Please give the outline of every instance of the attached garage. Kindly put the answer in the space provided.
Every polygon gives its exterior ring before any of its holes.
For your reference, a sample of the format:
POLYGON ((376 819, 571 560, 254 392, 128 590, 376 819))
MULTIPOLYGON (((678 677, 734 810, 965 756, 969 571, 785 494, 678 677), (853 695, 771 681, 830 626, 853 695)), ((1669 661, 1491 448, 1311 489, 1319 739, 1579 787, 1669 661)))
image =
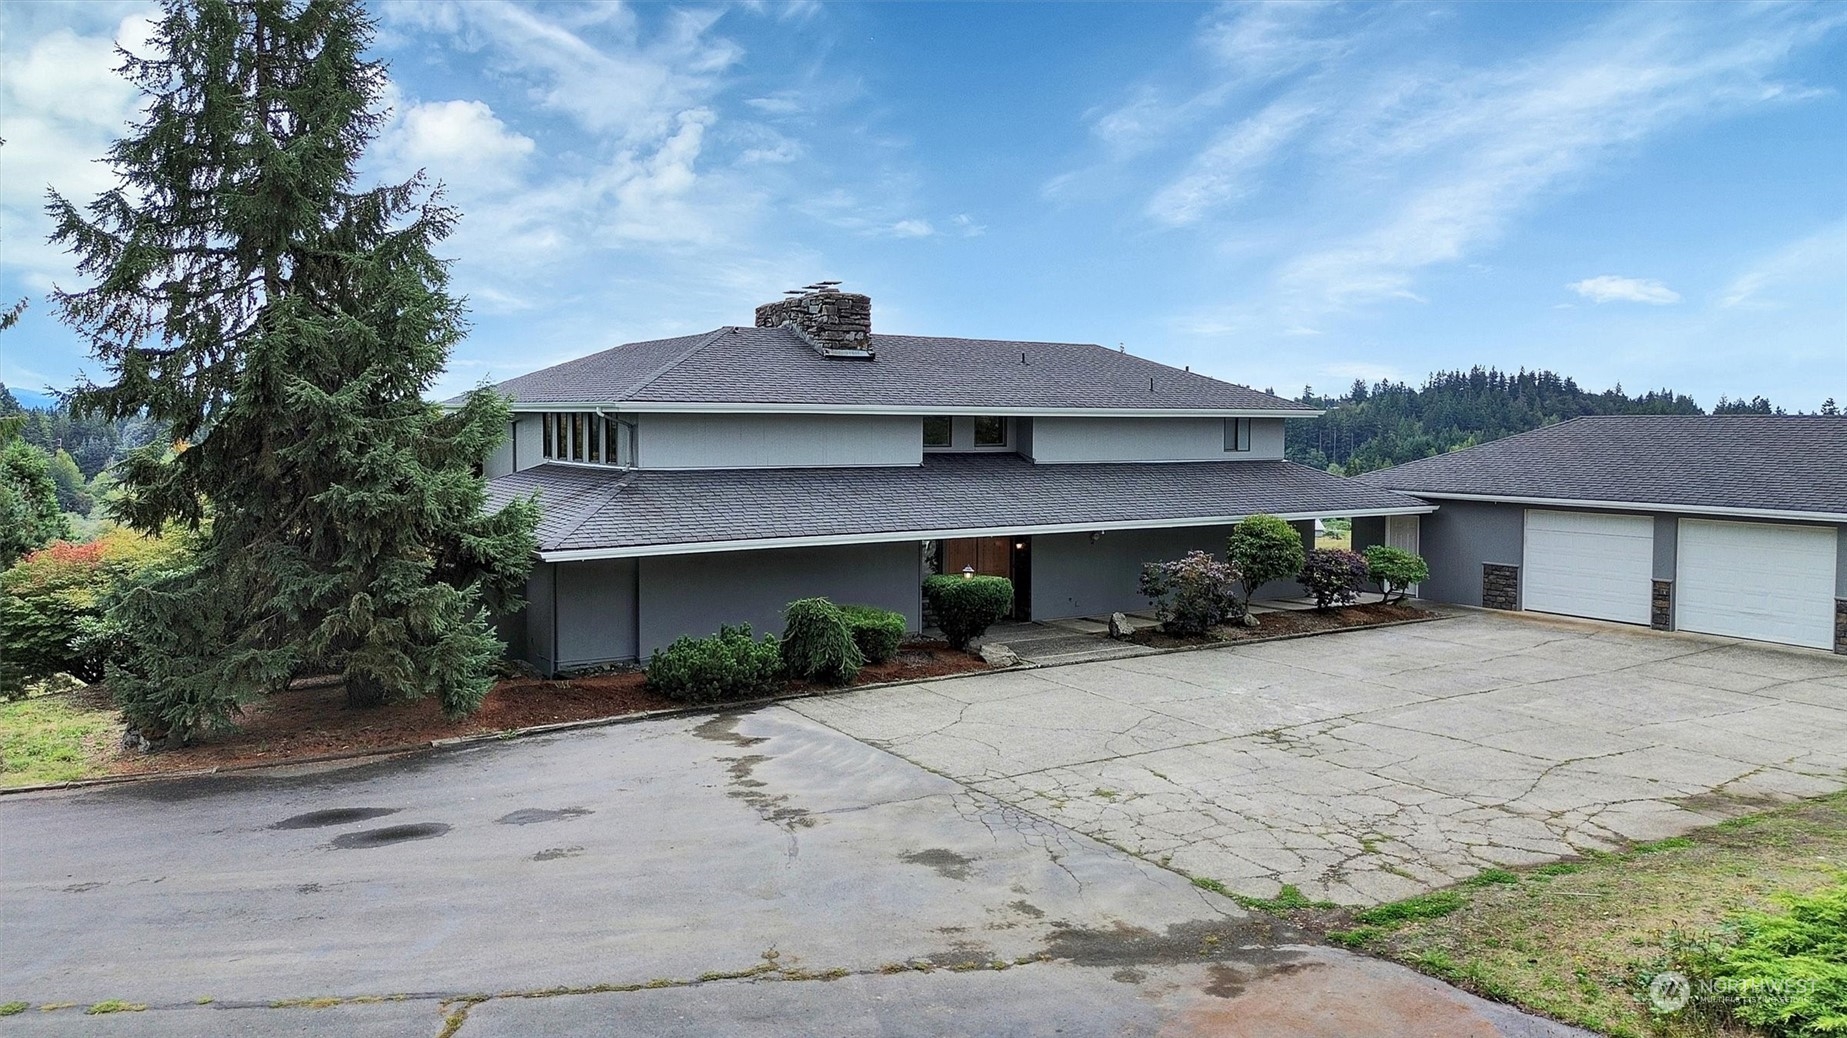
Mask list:
POLYGON ((1650 594, 1655 524, 1650 516, 1528 509, 1526 513, 1522 574, 1522 606, 1528 610, 1640 624, 1650 622, 1650 594))
POLYGON ((1682 518, 1678 529, 1676 626, 1682 630, 1763 640, 1825 649, 1833 647, 1838 538, 1834 527, 1722 521, 1682 518))

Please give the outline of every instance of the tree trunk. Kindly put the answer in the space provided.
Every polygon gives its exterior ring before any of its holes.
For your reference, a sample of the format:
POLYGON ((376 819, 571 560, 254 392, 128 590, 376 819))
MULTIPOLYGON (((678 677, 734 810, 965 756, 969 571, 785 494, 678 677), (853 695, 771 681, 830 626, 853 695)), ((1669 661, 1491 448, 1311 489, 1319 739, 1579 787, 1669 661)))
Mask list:
POLYGON ((386 702, 385 687, 371 675, 360 673, 347 674, 345 683, 346 703, 349 708, 360 709, 376 707, 386 702))

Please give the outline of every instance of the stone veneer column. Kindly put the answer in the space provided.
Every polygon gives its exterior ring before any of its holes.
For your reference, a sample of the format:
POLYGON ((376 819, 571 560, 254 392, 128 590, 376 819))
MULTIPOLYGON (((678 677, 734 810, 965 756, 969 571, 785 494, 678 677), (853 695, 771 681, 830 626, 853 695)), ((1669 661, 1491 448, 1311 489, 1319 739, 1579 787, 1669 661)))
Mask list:
POLYGON ((1508 610, 1517 610, 1519 606, 1519 566, 1484 563, 1483 569, 1481 602, 1484 608, 1508 610))
POLYGON ((1837 599, 1835 605, 1834 644, 1833 650, 1836 654, 1847 655, 1847 599, 1837 599))
POLYGON ((1673 631, 1672 589, 1674 582, 1667 580, 1652 580, 1650 624, 1652 629, 1664 631, 1673 631))

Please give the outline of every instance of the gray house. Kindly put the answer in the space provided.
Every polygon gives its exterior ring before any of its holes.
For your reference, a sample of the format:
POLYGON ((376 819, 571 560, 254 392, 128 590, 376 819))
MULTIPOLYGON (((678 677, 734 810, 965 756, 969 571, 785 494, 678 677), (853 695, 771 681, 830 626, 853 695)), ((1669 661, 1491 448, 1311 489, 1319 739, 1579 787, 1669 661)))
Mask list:
MULTIPOLYGON (((1359 477, 1372 486, 1410 492, 1442 506, 1420 522, 1419 541, 1432 573, 1419 592, 1427 599, 1495 608, 1531 610, 1770 641, 1847 653, 1847 417, 1750 415, 1586 417, 1359 477)), ((1355 520, 1356 546, 1388 540, 1383 520, 1355 520)))
POLYGON ((509 440, 486 464, 492 501, 537 494, 543 516, 525 616, 506 632, 521 653, 544 672, 643 657, 676 638, 746 621, 760 631, 780 631, 783 605, 811 594, 896 610, 916 629, 922 625, 921 581, 929 573, 973 571, 1011 577, 1020 618, 1072 617, 1146 607, 1136 588, 1141 565, 1198 548, 1222 554, 1230 525, 1259 511, 1284 516, 1311 538, 1314 519, 1325 516, 1414 516, 1434 510, 1427 502, 1283 461, 1284 418, 1316 414, 1296 403, 1098 346, 873 334, 869 298, 823 286, 756 309, 755 325, 624 345, 501 383, 515 413, 509 440))

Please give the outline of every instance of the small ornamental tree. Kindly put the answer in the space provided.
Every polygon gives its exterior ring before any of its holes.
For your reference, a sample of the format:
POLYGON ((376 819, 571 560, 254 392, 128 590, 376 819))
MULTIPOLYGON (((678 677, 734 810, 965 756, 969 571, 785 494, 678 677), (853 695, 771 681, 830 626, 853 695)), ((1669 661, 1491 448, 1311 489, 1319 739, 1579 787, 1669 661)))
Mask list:
POLYGON ((1140 581, 1140 591, 1153 602, 1157 616, 1167 633, 1182 636, 1204 635, 1213 627, 1242 615, 1243 610, 1237 595, 1240 575, 1236 567, 1202 551, 1192 551, 1179 560, 1145 564, 1140 581))
POLYGON ((980 636, 993 624, 1006 617, 1013 605, 1013 585, 1007 578, 996 576, 933 575, 923 582, 924 594, 950 644, 958 649, 966 649, 973 639, 980 636))
POLYGON ((1297 579, 1314 598, 1318 610, 1326 611, 1332 607, 1351 604, 1357 601, 1369 571, 1366 559, 1358 553, 1337 549, 1316 549, 1307 552, 1303 568, 1297 579))
POLYGON ((1247 609, 1256 592, 1268 583, 1293 577, 1303 569, 1305 551, 1301 535, 1284 520, 1274 515, 1259 514, 1248 517, 1233 528, 1228 543, 1227 558, 1240 574, 1243 604, 1247 609))
POLYGON ((816 597, 792 601, 784 610, 786 628, 779 644, 783 669, 792 678, 836 685, 850 683, 865 663, 865 658, 856 643, 846 617, 839 608, 825 598, 816 597))
POLYGON ((1383 545, 1374 545, 1365 549, 1364 555, 1371 579, 1378 584, 1386 603, 1402 601, 1408 592, 1409 587, 1429 578, 1428 566, 1422 556, 1400 549, 1383 545))

